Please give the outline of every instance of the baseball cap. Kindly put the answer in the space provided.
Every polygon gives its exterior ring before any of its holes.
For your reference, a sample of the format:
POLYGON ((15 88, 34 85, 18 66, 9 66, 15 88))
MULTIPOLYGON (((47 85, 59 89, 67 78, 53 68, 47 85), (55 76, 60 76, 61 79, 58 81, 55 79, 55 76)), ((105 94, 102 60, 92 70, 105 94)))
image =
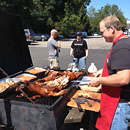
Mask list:
POLYGON ((82 33, 81 32, 77 32, 76 35, 78 36, 82 36, 82 33))

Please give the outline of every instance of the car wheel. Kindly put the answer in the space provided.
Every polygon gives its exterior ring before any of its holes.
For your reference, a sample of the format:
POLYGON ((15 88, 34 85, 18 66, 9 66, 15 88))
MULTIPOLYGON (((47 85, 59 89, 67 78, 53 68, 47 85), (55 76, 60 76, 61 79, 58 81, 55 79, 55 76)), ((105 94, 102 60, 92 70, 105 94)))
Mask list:
POLYGON ((29 41, 27 41, 27 45, 31 45, 31 42, 29 41))

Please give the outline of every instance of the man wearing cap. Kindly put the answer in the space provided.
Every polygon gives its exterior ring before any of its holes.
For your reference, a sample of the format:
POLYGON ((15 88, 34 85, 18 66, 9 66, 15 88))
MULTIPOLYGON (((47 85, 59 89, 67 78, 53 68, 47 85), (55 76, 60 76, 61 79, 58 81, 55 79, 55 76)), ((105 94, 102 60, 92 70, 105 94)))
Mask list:
POLYGON ((80 67, 80 69, 85 69, 86 67, 86 59, 88 56, 88 48, 87 43, 84 39, 83 41, 82 34, 81 32, 77 32, 76 36, 77 34, 77 39, 73 41, 71 46, 70 55, 73 59, 74 64, 75 62, 75 66, 77 69, 79 65, 80 67))

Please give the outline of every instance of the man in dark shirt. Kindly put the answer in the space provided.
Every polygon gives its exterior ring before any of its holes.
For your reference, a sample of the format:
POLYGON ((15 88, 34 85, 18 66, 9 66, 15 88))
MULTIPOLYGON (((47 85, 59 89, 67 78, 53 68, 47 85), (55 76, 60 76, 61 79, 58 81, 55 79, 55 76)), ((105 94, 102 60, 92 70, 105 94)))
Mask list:
POLYGON ((100 31, 106 42, 113 42, 113 45, 111 49, 107 55, 106 58, 104 66, 103 71, 98 71, 96 75, 97 76, 101 75, 101 77, 95 77, 91 79, 90 84, 92 86, 96 87, 100 85, 101 84, 102 85, 101 92, 100 111, 100 115, 98 119, 97 118, 96 128, 100 129, 101 130, 127 130, 128 128, 128 121, 130 121, 130 107, 129 103, 130 99, 130 41, 127 37, 123 32, 121 28, 121 24, 118 18, 114 16, 109 16, 105 18, 99 23, 99 25, 100 31))
POLYGON ((75 62, 75 66, 77 69, 79 65, 80 67, 80 69, 85 69, 86 67, 86 59, 88 56, 88 47, 86 41, 82 39, 82 35, 81 32, 77 32, 77 39, 73 41, 71 46, 70 55, 73 59, 74 64, 75 62))

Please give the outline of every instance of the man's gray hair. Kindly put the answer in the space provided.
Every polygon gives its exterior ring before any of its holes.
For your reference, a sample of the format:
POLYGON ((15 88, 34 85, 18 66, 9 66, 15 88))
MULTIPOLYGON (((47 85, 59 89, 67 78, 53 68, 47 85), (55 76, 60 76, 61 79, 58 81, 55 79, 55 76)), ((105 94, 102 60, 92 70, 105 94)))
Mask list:
POLYGON ((52 29, 51 31, 51 35, 53 33, 57 33, 59 32, 55 29, 52 29))
POLYGON ((117 17, 115 16, 108 16, 102 20, 99 24, 102 22, 104 22, 107 29, 108 28, 111 26, 114 26, 118 31, 122 29, 122 27, 121 23, 117 17))

